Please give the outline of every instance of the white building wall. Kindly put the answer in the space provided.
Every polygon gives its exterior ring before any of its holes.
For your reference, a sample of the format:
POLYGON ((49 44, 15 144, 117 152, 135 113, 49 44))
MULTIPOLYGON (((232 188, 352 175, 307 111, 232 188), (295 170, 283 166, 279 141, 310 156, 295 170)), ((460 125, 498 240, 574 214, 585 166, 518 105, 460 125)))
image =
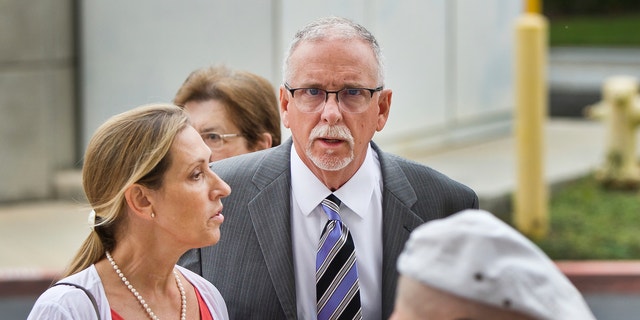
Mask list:
POLYGON ((24 1, 20 0, 1 0, 0 5, 0 203, 47 198, 54 193, 54 178, 52 172, 72 166, 76 161, 73 150, 74 124, 74 95, 73 8, 72 0, 49 1, 43 0, 24 1))
POLYGON ((281 63, 284 52, 295 31, 314 18, 327 15, 346 16, 364 25, 376 35, 386 57, 387 73, 386 86, 394 90, 391 116, 386 128, 374 138, 386 150, 401 154, 427 152, 441 146, 484 139, 509 132, 513 107, 513 63, 514 22, 522 10, 521 0, 356 0, 346 1, 332 0, 320 2, 307 0, 246 0, 224 1, 202 0, 177 1, 169 0, 88 0, 82 2, 81 66, 82 146, 86 144, 95 129, 110 116, 141 104, 162 101, 170 101, 186 76, 196 68, 213 64, 225 64, 233 68, 248 70, 268 78, 277 86, 281 83, 281 63))

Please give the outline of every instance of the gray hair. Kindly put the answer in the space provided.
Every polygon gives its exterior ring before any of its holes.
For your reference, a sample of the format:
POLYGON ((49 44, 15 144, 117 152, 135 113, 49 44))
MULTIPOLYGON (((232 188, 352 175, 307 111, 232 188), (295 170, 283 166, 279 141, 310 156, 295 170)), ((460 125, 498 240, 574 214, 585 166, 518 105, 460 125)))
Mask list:
POLYGON ((296 33, 285 56, 283 66, 283 72, 284 82, 288 81, 293 71, 289 68, 290 58, 292 54, 300 43, 307 41, 313 41, 322 40, 330 37, 335 38, 348 40, 353 39, 360 39, 368 43, 374 53, 378 68, 378 85, 383 85, 384 81, 384 58, 380 47, 375 37, 363 26, 351 20, 345 18, 330 16, 315 20, 305 26, 296 33))

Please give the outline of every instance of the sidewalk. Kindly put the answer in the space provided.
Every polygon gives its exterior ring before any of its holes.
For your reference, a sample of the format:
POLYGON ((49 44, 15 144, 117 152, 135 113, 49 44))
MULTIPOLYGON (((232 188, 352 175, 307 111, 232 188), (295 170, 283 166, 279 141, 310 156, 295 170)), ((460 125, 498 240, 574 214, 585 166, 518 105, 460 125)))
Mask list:
MULTIPOLYGON (((87 221, 88 210, 85 204, 72 201, 47 202, 7 205, 0 208, 0 282, 4 279, 36 277, 61 271, 71 259, 89 231, 87 221)), ((480 199, 480 206, 498 215, 509 215, 510 195, 515 185, 516 162, 514 137, 505 137, 487 142, 432 154, 411 156, 412 159, 430 166, 467 185, 476 191, 480 199)), ((565 120, 551 119, 546 126, 546 179, 551 186, 580 177, 590 172, 601 162, 604 148, 604 127, 602 123, 585 120, 565 120)))
POLYGON ((549 115, 559 117, 582 117, 582 111, 585 106, 599 100, 601 96, 601 89, 604 82, 608 77, 618 75, 629 75, 640 79, 640 48, 624 48, 552 47, 549 52, 548 84, 549 88, 549 115))
MULTIPOLYGON (((480 207, 494 213, 502 218, 508 217, 511 212, 511 196, 516 186, 517 162, 516 143, 514 135, 487 142, 422 157, 415 157, 416 160, 446 174, 452 178, 465 184, 475 190, 480 199, 480 207)), ((545 177, 551 192, 555 188, 566 182, 574 180, 591 172, 602 162, 605 148, 605 128, 603 123, 581 119, 552 119, 547 122, 545 129, 545 144, 544 157, 545 177)))
POLYGON ((61 201, 41 202, 7 205, 0 207, 0 267, 0 282, 4 279, 37 277, 43 274, 49 274, 63 269, 72 258, 89 231, 87 220, 88 210, 84 209, 86 204, 60 200, 61 201))

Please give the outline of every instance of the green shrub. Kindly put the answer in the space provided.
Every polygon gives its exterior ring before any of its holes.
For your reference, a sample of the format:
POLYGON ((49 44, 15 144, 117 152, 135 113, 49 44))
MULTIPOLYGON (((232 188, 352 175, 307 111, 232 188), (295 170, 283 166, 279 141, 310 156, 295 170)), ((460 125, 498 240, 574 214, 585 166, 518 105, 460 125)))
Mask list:
POLYGON ((546 0, 542 2, 542 9, 545 15, 549 16, 564 15, 603 15, 636 12, 640 11, 640 1, 634 0, 546 0))
POLYGON ((549 17, 549 41, 551 46, 619 46, 636 47, 640 46, 640 13, 613 16, 581 16, 549 17))
POLYGON ((564 187, 552 196, 549 209, 550 219, 550 231, 548 237, 536 242, 553 260, 585 260, 640 259, 640 194, 636 191, 620 191, 604 189, 592 176, 588 176, 564 187))

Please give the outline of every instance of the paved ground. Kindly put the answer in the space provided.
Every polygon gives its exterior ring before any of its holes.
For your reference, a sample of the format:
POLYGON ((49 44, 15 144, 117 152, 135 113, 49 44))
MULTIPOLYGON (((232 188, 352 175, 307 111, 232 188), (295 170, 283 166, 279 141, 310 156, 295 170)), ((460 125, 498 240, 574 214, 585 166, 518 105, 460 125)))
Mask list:
POLYGON ((608 77, 618 75, 629 75, 640 79, 640 48, 582 48, 558 47, 550 49, 548 74, 549 84, 549 115, 556 117, 581 117, 584 106, 599 100, 601 96, 601 88, 604 80, 608 77))
POLYGON ((629 75, 640 79, 640 48, 587 48, 555 47, 550 49, 549 54, 549 74, 548 78, 550 88, 558 90, 586 91, 593 90, 599 91, 601 87, 603 80, 610 76, 619 75, 629 75))
POLYGON ((26 276, 38 270, 47 271, 61 270, 68 263, 88 233, 87 210, 83 210, 83 205, 69 201, 55 201, 8 205, 0 208, 0 257, 0 277, 21 276, 26 276))
MULTIPOLYGON (((88 233, 87 212, 86 204, 72 201, 45 202, 7 205, 0 208, 0 280, 17 276, 26 276, 39 272, 50 272, 64 268, 88 233)), ((488 142, 432 154, 410 156, 415 160, 428 165, 471 187, 478 193, 482 207, 503 215, 504 205, 515 185, 516 161, 515 144, 513 137, 505 137, 488 142)), ((563 120, 553 119, 546 126, 546 177, 550 185, 582 176, 597 166, 602 158, 604 127, 598 122, 579 120, 563 120)))

